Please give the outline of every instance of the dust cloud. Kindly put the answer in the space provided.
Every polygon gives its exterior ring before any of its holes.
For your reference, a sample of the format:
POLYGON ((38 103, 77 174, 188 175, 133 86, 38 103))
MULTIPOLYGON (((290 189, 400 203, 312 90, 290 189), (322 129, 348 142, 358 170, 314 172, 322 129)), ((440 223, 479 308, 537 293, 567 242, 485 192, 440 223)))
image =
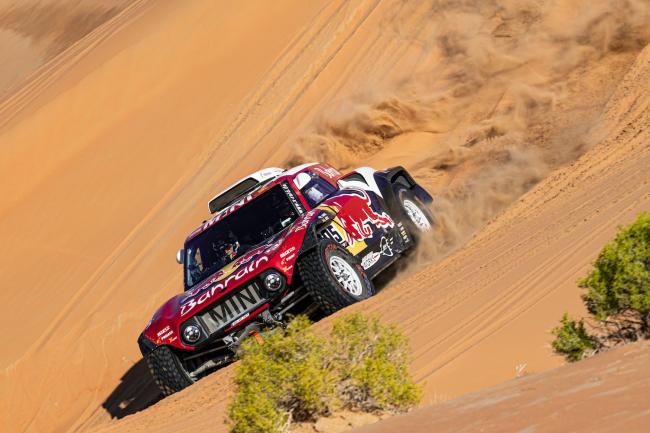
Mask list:
MULTIPOLYGON (((419 2, 418 7, 429 8, 426 28, 412 29, 399 22, 387 23, 387 28, 408 43, 420 46, 423 67, 416 74, 385 86, 390 89, 374 95, 354 96, 321 115, 307 132, 296 138, 288 165, 315 160, 328 162, 344 170, 367 165, 379 168, 396 165, 404 165, 434 196, 432 212, 436 220, 436 227, 426 248, 421 249, 419 264, 438 260, 460 246, 501 211, 541 180, 553 169, 574 161, 595 143, 589 135, 616 83, 611 70, 624 67, 650 40, 650 2, 629 0, 623 1, 440 1, 419 2)), ((413 6, 405 2, 398 7, 413 6)))

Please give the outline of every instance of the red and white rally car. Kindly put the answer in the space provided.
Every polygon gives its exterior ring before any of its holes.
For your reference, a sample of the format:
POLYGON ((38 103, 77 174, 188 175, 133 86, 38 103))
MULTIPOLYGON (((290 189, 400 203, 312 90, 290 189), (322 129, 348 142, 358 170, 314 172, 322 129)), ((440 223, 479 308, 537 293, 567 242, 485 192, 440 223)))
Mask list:
POLYGON ((287 314, 331 313, 374 295, 372 279, 415 245, 419 235, 431 229, 433 219, 426 206, 433 198, 401 167, 380 171, 363 167, 344 175, 327 164, 311 163, 286 170, 270 168, 259 171, 236 183, 209 201, 209 211, 215 215, 191 233, 176 258, 183 264, 185 291, 169 300, 155 313, 138 340, 141 351, 163 393, 170 394, 188 386, 209 372, 231 361, 242 340, 271 326, 282 324, 287 314))

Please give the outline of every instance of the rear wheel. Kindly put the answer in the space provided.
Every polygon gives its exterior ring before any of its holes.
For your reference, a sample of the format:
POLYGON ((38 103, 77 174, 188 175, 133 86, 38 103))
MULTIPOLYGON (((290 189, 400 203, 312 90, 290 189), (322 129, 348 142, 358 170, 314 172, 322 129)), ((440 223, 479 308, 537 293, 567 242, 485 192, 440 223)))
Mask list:
POLYGON ((341 248, 335 243, 327 240, 322 242, 315 248, 303 256, 298 264, 301 277, 306 289, 316 304, 328 315, 354 303, 369 298, 374 292, 373 286, 357 259, 341 248))
POLYGON ((402 220, 408 228, 409 232, 417 241, 424 234, 431 231, 434 223, 433 217, 425 205, 408 189, 402 186, 398 186, 395 192, 402 214, 402 220))
POLYGON ((194 383, 194 382, 183 366, 177 355, 168 346, 160 346, 145 356, 146 361, 153 377, 156 383, 166 397, 167 396, 179 391, 194 383))

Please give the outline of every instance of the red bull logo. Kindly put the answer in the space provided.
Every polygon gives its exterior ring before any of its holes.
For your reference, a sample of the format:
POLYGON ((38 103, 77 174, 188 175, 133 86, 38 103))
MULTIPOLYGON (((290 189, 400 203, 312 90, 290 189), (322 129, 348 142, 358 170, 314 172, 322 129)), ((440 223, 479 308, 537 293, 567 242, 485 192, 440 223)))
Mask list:
POLYGON ((394 222, 389 215, 384 212, 378 213, 372 207, 370 198, 366 192, 362 190, 355 190, 355 191, 338 195, 331 200, 330 203, 336 205, 340 210, 337 215, 337 219, 345 231, 346 241, 351 245, 358 241, 362 241, 373 236, 374 229, 391 228, 394 226, 394 222))

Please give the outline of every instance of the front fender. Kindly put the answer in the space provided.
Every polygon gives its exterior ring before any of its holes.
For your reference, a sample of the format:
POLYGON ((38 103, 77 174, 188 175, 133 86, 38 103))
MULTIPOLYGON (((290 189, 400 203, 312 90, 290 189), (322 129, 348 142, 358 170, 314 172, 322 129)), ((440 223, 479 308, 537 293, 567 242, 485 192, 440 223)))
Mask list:
POLYGON ((157 346, 156 344, 147 338, 144 334, 145 333, 141 333, 137 340, 138 344, 138 345, 143 356, 144 357, 148 354, 152 352, 157 346))
POLYGON ((316 208, 317 214, 310 222, 303 237, 301 247, 298 254, 299 257, 315 248, 319 244, 320 240, 317 235, 320 228, 325 226, 337 215, 332 212, 316 208))

